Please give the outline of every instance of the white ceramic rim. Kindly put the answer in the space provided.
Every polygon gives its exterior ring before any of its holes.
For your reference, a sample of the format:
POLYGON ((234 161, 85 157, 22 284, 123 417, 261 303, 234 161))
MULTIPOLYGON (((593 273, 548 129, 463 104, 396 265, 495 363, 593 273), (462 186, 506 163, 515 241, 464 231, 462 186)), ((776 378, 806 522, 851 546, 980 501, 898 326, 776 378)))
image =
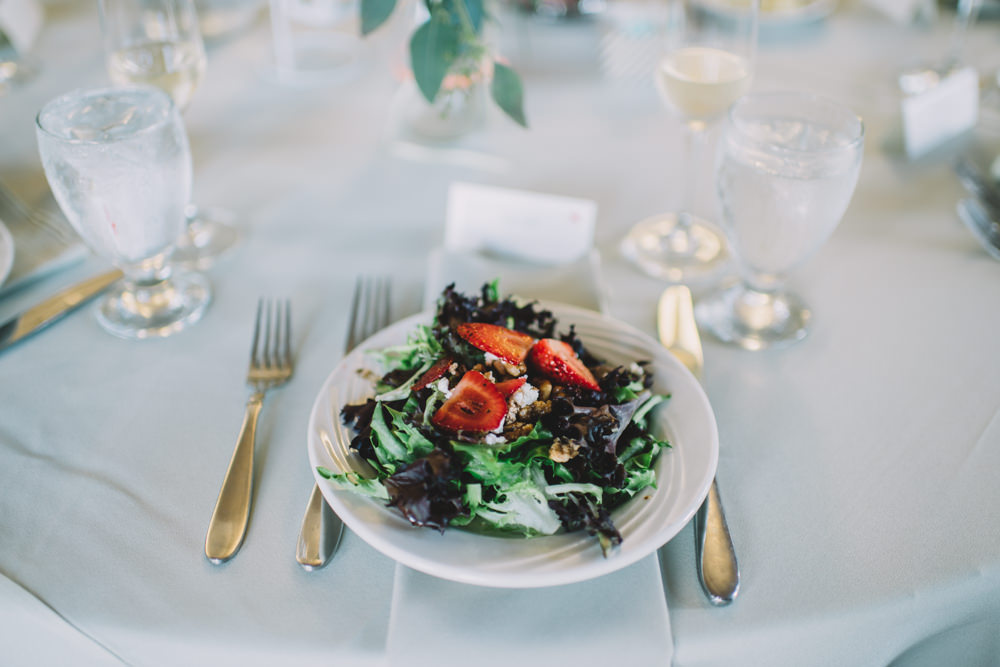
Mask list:
MULTIPOLYGON (((761 10, 759 16, 759 26, 775 26, 800 24, 820 20, 830 15, 837 7, 839 0, 811 0, 804 2, 800 2, 794 7, 771 10, 761 10)), ((732 16, 738 14, 729 0, 698 0, 699 4, 706 9, 721 16, 732 16)))
POLYGON ((370 394, 370 384, 356 373, 364 365, 365 351, 402 342, 415 325, 432 321, 433 313, 425 312, 399 321, 366 340, 340 362, 319 390, 310 416, 307 438, 310 465, 324 497, 346 526, 375 549, 398 562, 426 574, 463 583, 502 588, 535 588, 583 581, 621 569, 649 555, 677 534, 691 519, 706 497, 718 463, 718 435, 714 415, 704 391, 691 373, 657 342, 639 330, 595 312, 552 302, 544 302, 540 305, 553 311, 565 332, 572 322, 591 353, 617 363, 647 359, 654 374, 654 391, 669 391, 673 397, 660 409, 654 410, 652 422, 674 445, 662 453, 657 463, 658 489, 646 491, 611 513, 624 540, 617 554, 605 560, 596 539, 583 532, 525 539, 487 536, 452 528, 442 534, 430 529, 413 527, 398 512, 375 500, 335 489, 315 471, 317 466, 338 469, 321 442, 321 433, 336 437, 332 400, 350 403, 370 394))
POLYGON ((13 266, 15 250, 13 238, 8 228, 0 220, 0 285, 3 285, 8 277, 13 266))

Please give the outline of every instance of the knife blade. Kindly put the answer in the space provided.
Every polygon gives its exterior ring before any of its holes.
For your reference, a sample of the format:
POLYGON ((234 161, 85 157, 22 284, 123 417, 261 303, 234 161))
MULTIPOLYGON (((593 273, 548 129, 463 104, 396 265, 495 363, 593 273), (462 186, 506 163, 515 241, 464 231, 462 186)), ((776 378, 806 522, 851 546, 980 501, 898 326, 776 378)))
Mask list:
MULTIPOLYGON (((714 477, 707 496, 695 517, 694 523, 697 570, 700 583, 710 602, 718 606, 727 605, 735 599, 739 592, 740 578, 738 563, 714 477)), ((691 292, 685 285, 672 285, 663 292, 658 303, 657 316, 658 329, 661 343, 691 371, 698 381, 702 381, 703 353, 694 313, 691 292)))
POLYGON ((116 269, 87 279, 31 307, 0 325, 0 352, 47 327, 99 294, 123 276, 122 272, 116 269))

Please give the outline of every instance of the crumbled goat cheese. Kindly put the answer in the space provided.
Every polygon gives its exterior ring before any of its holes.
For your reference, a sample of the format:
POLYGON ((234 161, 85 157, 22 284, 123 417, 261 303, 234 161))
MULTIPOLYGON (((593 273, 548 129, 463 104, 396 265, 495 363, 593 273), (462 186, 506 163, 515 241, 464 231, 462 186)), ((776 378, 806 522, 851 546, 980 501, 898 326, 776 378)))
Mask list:
POLYGON ((502 361, 499 357, 485 350, 484 355, 484 361, 485 365, 489 366, 493 364, 494 362, 498 361, 502 361))
POLYGON ((508 405, 507 419, 514 421, 520 409, 528 406, 534 403, 539 397, 539 390, 526 381, 522 386, 517 389, 510 397, 508 405))
POLYGON ((640 365, 636 362, 632 362, 627 370, 631 373, 635 375, 644 375, 644 371, 640 365))
POLYGON ((449 386, 448 378, 442 378, 438 380, 436 385, 436 389, 443 394, 445 398, 449 398, 451 396, 452 392, 449 386))
POLYGON ((504 444, 507 442, 505 437, 496 434, 491 432, 492 433, 487 433, 484 439, 484 443, 488 445, 504 444))
POLYGON ((529 383, 526 382, 514 392, 510 399, 512 405, 523 407, 534 403, 539 397, 539 390, 529 383))

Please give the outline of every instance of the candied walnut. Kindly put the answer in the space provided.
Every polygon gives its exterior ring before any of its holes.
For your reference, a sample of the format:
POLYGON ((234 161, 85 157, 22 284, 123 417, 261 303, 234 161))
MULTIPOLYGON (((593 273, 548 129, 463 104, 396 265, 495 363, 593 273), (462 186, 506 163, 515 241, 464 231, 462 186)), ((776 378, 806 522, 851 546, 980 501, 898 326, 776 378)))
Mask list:
POLYGON ((539 400, 534 401, 534 402, 516 409, 514 416, 517 421, 533 423, 551 411, 552 407, 551 401, 539 400))
POLYGON ((511 442, 519 438, 524 437, 530 434, 533 428, 533 424, 524 422, 512 421, 503 429, 503 436, 507 442, 511 442))
POLYGON ((560 463, 564 463, 575 457, 579 453, 580 445, 577 441, 572 441, 561 438, 557 438, 550 447, 548 456, 552 460, 560 463))
POLYGON ((551 382, 547 380, 543 380, 540 384, 536 385, 539 392, 539 398, 543 400, 549 399, 552 392, 553 386, 551 382))
POLYGON ((519 377, 525 374, 527 370, 525 363, 517 364, 510 364, 501 359, 493 359, 489 365, 492 369, 503 376, 508 376, 512 378, 519 377))

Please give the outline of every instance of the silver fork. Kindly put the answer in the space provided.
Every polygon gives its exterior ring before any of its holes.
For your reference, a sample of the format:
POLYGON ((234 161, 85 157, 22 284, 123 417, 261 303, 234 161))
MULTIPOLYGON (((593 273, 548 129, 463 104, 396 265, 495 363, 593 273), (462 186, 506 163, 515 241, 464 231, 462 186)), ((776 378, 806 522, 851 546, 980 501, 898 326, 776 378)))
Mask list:
MULTIPOLYGON (((343 524, 324 501, 318 485, 314 485, 302 520, 296 551, 296 560, 308 572, 324 566, 337 548, 343 531, 343 524)), ((356 283, 352 304, 345 349, 345 354, 353 349, 359 343, 380 329, 388 325, 390 317, 390 280, 385 276, 372 278, 359 278, 356 283)), ((334 420, 339 420, 339 415, 334 415, 334 420)), ((329 438, 325 433, 321 437, 329 438)))
POLYGON ((253 391, 247 403, 243 424, 210 521, 205 544, 205 554, 212 563, 219 564, 232 558, 242 545, 250 515, 252 493, 256 426, 266 392, 287 382, 294 372, 290 349, 291 319, 289 301, 265 302, 262 298, 258 304, 251 350, 251 357, 247 380, 253 391))
POLYGON ((77 240, 77 236, 68 223, 57 214, 42 207, 31 207, 19 197, 5 184, 0 183, 0 211, 16 220, 24 221, 46 232, 62 243, 68 245, 73 243, 77 240))

